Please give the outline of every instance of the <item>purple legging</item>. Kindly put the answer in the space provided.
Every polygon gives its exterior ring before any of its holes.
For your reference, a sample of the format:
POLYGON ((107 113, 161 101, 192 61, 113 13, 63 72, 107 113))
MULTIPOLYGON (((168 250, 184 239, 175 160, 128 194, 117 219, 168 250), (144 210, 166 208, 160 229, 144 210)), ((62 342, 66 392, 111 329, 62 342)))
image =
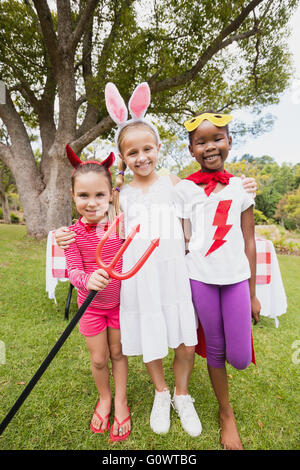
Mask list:
POLYGON ((207 362, 211 367, 218 368, 224 367, 226 358, 231 365, 237 369, 245 369, 250 364, 252 357, 251 334, 251 307, 248 280, 243 281, 235 284, 219 286, 219 285, 206 284, 195 280, 190 280, 194 305, 204 331, 206 347, 207 362))

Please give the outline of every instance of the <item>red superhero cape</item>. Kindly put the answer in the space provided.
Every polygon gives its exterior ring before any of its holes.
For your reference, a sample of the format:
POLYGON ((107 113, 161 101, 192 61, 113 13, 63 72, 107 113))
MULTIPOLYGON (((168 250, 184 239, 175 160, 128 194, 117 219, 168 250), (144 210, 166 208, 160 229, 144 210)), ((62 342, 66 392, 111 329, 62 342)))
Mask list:
MULTIPOLYGON (((198 344, 195 347, 195 352, 199 355, 204 358, 206 358, 206 349, 204 332, 201 324, 199 320, 199 325, 197 331, 198 344)), ((251 361, 256 367, 255 355, 254 350, 253 339, 252 330, 251 332, 251 339, 252 353, 252 357, 251 361)))

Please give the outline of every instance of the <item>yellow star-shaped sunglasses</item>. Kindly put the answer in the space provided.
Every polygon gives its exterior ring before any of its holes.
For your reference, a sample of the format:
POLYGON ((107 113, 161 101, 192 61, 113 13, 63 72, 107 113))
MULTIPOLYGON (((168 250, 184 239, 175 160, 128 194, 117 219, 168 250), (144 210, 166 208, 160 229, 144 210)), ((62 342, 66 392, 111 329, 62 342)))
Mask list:
POLYGON ((188 132, 190 132, 196 129, 204 120, 208 120, 213 124, 218 127, 223 127, 227 125, 233 118, 233 116, 228 114, 210 113, 204 113, 184 122, 184 125, 188 132))

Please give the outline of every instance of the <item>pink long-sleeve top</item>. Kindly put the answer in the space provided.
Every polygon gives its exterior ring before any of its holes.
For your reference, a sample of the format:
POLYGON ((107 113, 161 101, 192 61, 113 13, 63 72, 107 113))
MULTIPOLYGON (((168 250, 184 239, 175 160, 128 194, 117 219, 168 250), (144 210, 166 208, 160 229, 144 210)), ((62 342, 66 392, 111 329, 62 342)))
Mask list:
MULTIPOLYGON (((107 222, 96 226, 92 226, 85 225, 80 219, 74 224, 68 228, 76 233, 75 242, 71 243, 65 253, 68 275, 71 284, 75 286, 78 290, 78 294, 77 301, 79 306, 84 302, 89 292, 87 288, 87 283, 91 274, 99 268, 95 259, 95 254, 98 243, 103 236, 108 226, 107 222)), ((109 283, 102 291, 98 292, 88 308, 87 311, 95 313, 100 309, 111 309, 117 307, 120 302, 120 293, 121 281, 111 278, 109 283)), ((123 241, 115 232, 105 243, 102 252, 102 259, 104 263, 109 263, 113 258, 122 245, 123 241)), ((122 272, 122 257, 116 265, 114 269, 118 272, 122 272)))

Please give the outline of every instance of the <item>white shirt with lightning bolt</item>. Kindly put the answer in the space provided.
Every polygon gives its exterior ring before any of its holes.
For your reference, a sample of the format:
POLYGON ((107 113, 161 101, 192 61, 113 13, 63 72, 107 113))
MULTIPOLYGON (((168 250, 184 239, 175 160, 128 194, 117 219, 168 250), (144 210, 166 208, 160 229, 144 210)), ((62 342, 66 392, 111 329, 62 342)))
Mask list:
POLYGON ((189 180, 181 180, 174 188, 174 203, 177 216, 184 219, 190 219, 192 232, 188 247, 189 253, 185 256, 190 279, 201 281, 208 284, 225 285, 240 282, 251 277, 248 259, 245 253, 244 239, 241 227, 241 213, 254 204, 253 196, 244 190, 241 179, 237 177, 231 177, 228 184, 220 191, 207 196, 202 187, 189 180))

